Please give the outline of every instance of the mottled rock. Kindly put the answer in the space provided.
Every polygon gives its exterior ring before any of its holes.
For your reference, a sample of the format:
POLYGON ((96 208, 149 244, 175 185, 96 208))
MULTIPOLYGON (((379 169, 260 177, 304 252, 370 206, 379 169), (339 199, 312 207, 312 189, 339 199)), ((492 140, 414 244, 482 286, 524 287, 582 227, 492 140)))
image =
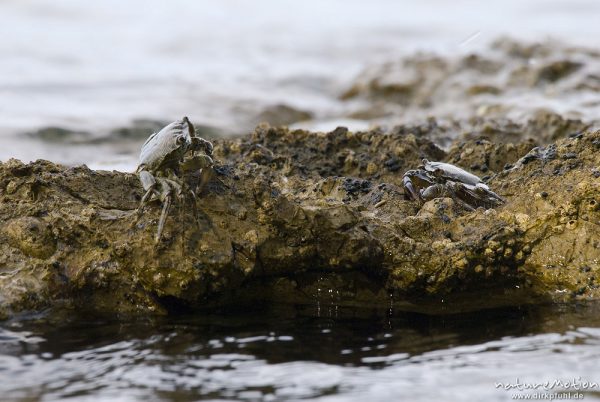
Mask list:
POLYGON ((29 137, 48 142, 59 143, 68 143, 72 144, 81 143, 87 141, 91 138, 91 134, 88 131, 76 130, 60 127, 46 127, 24 134, 29 137))
MULTIPOLYGON (((547 133, 542 130, 533 130, 534 140, 550 138, 554 140, 571 133, 578 120, 597 119, 599 109, 596 100, 600 88, 597 72, 600 66, 600 54, 596 50, 570 46, 553 40, 529 44, 502 38, 475 53, 467 54, 460 52, 440 55, 420 52, 377 65, 368 66, 340 95, 341 100, 352 100, 353 108, 348 115, 370 120, 375 124, 393 125, 399 121, 411 123, 432 116, 440 120, 456 120, 465 121, 474 117, 488 119, 506 119, 512 123, 526 124, 529 117, 541 110, 559 109, 561 114, 570 110, 568 117, 563 115, 565 133, 560 129, 547 133)), ((512 136, 511 142, 523 139, 509 127, 500 132, 512 136)))
POLYGON ((299 109, 283 104, 278 104, 266 108, 253 118, 251 122, 255 125, 261 123, 267 123, 273 126, 280 126, 289 125, 297 122, 311 119, 313 115, 308 111, 299 109))
POLYGON ((56 251, 56 244, 49 227, 42 221, 34 217, 22 217, 9 220, 4 226, 3 231, 10 245, 18 249, 27 256, 43 259, 49 258, 56 251))
POLYGON ((153 241, 161 205, 151 204, 140 217, 134 212, 143 193, 136 175, 60 166, 42 160, 27 165, 14 160, 0 164, 0 218, 4 224, 0 234, 0 315, 7 318, 14 312, 60 306, 112 313, 152 314, 191 309, 205 309, 224 304, 265 301, 313 303, 320 300, 320 291, 335 294, 338 305, 387 305, 391 300, 409 310, 433 312, 461 311, 542 301, 590 300, 599 298, 600 250, 600 180, 594 172, 600 164, 596 144, 600 139, 600 132, 586 132, 557 141, 523 162, 517 159, 532 143, 503 144, 467 142, 455 145, 447 155, 423 136, 397 131, 351 132, 342 128, 326 134, 261 126, 252 135, 236 139, 215 141, 216 176, 199 196, 197 215, 186 197, 175 202, 165 227, 163 241, 156 247, 153 241), (469 169, 468 164, 486 163, 490 172, 502 164, 489 162, 493 155, 500 155, 514 167, 496 171, 487 178, 488 185, 507 201, 496 209, 463 211, 446 197, 421 204, 405 200, 401 185, 403 172, 419 165, 422 157, 450 162, 469 169), (259 158, 251 151, 262 148, 269 151, 259 158), (555 157, 541 157, 548 149, 555 157))

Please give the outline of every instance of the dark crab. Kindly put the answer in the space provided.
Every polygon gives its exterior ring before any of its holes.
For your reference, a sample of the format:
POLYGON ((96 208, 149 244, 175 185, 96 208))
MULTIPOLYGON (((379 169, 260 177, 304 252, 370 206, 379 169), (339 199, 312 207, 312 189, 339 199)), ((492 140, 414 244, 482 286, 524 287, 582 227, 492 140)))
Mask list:
POLYGON ((503 199, 495 193, 477 176, 451 164, 440 162, 433 162, 423 159, 423 165, 417 169, 408 171, 404 174, 403 183, 406 197, 411 200, 423 202, 442 197, 449 197, 464 208, 470 211, 478 207, 490 208, 498 206, 504 203, 503 199))

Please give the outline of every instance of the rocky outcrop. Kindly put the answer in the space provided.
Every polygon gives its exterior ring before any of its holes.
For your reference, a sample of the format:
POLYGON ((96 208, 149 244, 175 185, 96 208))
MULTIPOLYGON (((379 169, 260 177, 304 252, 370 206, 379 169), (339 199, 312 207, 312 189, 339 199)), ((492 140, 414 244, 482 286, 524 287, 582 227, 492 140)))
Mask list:
MULTIPOLYGON (((378 124, 396 124, 399 120, 412 123, 434 115, 438 120, 463 121, 476 118, 507 120, 506 132, 514 131, 516 122, 527 125, 527 118, 536 113, 552 115, 557 112, 553 118, 565 120, 563 126, 552 124, 556 129, 555 133, 548 132, 543 135, 557 134, 552 141, 560 137, 562 130, 577 131, 576 126, 583 126, 576 121, 580 119, 597 124, 598 102, 594 101, 600 91, 600 80, 597 73, 600 62, 600 54, 596 49, 575 47, 552 40, 539 43, 528 44, 501 37, 487 47, 479 47, 475 53, 467 53, 461 50, 447 54, 424 53, 420 52, 378 65, 368 66, 339 96, 352 110, 347 116, 371 121, 378 124)), ((534 129, 543 127, 532 127, 534 136, 540 133, 534 129)))
MULTIPOLYGON (((140 216, 135 212, 143 192, 135 174, 91 170, 86 167, 64 167, 43 160, 26 165, 14 159, 0 165, 0 313, 4 318, 20 311, 62 307, 117 313, 156 313, 259 301, 330 303, 338 305, 390 305, 414 311, 461 311, 539 301, 560 301, 597 298, 600 267, 600 132, 582 132, 559 141, 545 150, 533 149, 533 142, 496 144, 485 140, 468 140, 454 144, 447 154, 425 137, 400 129, 387 133, 376 131, 354 133, 340 127, 329 134, 260 127, 249 137, 215 141, 216 176, 198 197, 196 212, 189 196, 174 202, 160 245, 153 242, 161 205, 153 204, 140 216), (401 182, 404 171, 416 167, 421 158, 448 161, 486 176, 489 186, 508 201, 497 209, 462 211, 451 198, 439 198, 421 205, 404 199, 401 182)), ((192 187, 199 177, 192 175, 185 179, 192 187)))

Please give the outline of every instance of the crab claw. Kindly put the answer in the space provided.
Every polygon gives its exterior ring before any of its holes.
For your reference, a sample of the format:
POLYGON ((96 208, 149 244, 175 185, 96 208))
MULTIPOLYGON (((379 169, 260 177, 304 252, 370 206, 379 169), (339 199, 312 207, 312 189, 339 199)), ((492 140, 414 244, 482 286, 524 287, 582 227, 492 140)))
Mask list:
POLYGON ((187 125, 190 136, 194 137, 195 135, 195 128, 187 116, 183 116, 182 120, 182 123, 187 125))
POLYGON ((211 142, 199 137, 192 137, 191 139, 192 143, 191 147, 192 151, 196 151, 203 150, 206 155, 211 156, 212 156, 213 150, 213 146, 211 142))
POLYGON ((204 140, 203 139, 204 143, 205 153, 210 156, 212 156, 213 152, 213 145, 210 141, 204 140))
POLYGON ((181 163, 181 168, 183 172, 191 172, 206 168, 212 167, 214 163, 211 157, 207 155, 196 155, 192 157, 186 159, 181 163))
POLYGON ((404 176, 403 181, 403 185, 407 193, 404 194, 408 197, 407 198, 412 200, 417 201, 421 199, 420 193, 418 191, 413 185, 411 178, 408 176, 404 176))

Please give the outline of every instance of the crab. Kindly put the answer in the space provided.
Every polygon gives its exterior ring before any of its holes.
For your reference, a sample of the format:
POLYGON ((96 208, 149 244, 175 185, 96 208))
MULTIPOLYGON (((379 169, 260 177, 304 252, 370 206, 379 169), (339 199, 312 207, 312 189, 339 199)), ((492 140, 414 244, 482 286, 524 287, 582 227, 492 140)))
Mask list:
MULTIPOLYGON (((145 192, 141 200, 138 210, 138 217, 142 214, 145 204, 150 200, 157 199, 162 202, 162 209, 155 238, 155 243, 159 243, 174 195, 180 197, 186 188, 182 173, 187 173, 201 169, 200 191, 210 178, 213 164, 212 155, 213 147, 212 143, 196 135, 194 127, 187 117, 183 117, 181 120, 170 123, 158 132, 151 135, 142 146, 139 161, 139 165, 136 171, 138 175, 145 192), (195 154, 201 150, 202 154, 195 154)), ((189 188, 193 201, 194 211, 196 198, 195 189, 189 188)))
POLYGON ((471 211, 478 207, 490 208, 504 204, 505 200, 495 193, 477 176, 451 164, 440 162, 433 162, 423 159, 423 165, 417 169, 408 171, 404 174, 403 183, 406 199, 423 202, 442 197, 449 197, 465 209, 471 211))

